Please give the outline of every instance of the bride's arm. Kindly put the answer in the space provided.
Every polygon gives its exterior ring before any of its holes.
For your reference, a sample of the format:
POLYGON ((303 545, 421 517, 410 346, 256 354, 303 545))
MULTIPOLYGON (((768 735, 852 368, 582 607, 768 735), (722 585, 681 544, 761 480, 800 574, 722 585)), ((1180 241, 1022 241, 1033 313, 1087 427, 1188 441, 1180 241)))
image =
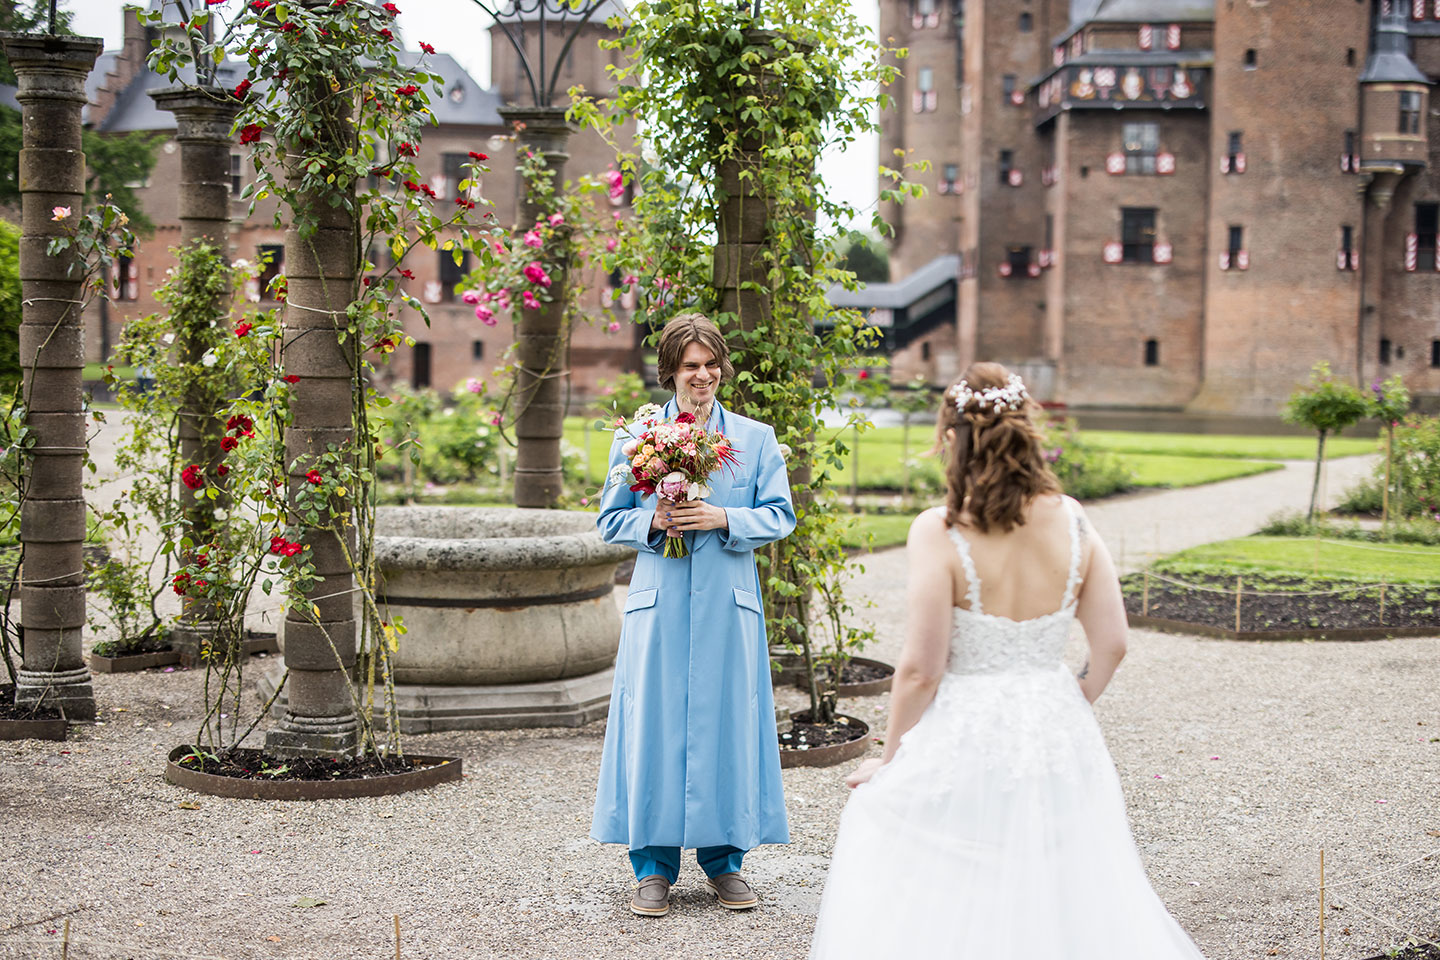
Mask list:
POLYGON ((869 760, 846 779, 852 787, 864 782, 882 765, 892 759, 904 734, 915 725, 933 700, 947 665, 953 624, 954 580, 950 559, 956 555, 946 532, 942 512, 926 511, 912 523, 907 543, 908 582, 907 595, 908 622, 907 635, 892 683, 891 702, 882 758, 869 760))
POLYGON ((1083 626, 1090 653, 1078 676, 1080 687, 1089 702, 1094 703, 1109 683, 1126 652, 1128 624, 1121 587, 1110 554, 1087 520, 1082 520, 1082 529, 1091 541, 1093 546, 1078 600, 1077 618, 1083 626))

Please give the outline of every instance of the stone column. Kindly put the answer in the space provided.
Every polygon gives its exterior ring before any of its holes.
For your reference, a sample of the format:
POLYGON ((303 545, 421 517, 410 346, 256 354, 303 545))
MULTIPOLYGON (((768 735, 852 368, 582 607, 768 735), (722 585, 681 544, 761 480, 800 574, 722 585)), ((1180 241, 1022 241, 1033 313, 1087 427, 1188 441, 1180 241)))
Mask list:
MULTIPOLYGON (((309 237, 292 225, 285 234, 285 273, 288 284, 281 358, 286 373, 300 376, 290 400, 293 421, 285 436, 291 501, 307 483, 305 476, 330 444, 347 443, 353 436, 353 405, 364 402, 355 382, 356 337, 339 338, 346 327, 346 308, 357 297, 358 221, 355 210, 329 206, 324 196, 314 196, 296 201, 319 225, 309 237)), ((301 602, 288 610, 284 626, 284 659, 289 672, 286 713, 280 724, 266 735, 266 751, 281 756, 347 756, 356 752, 359 722, 354 711, 350 682, 357 651, 352 569, 346 555, 355 556, 354 527, 350 526, 344 543, 333 533, 316 531, 303 538, 321 581, 310 591, 318 614, 301 602)), ((339 156, 354 148, 353 104, 333 98, 325 76, 309 81, 315 88, 298 95, 315 104, 326 104, 331 113, 319 127, 318 144, 294 146, 289 156, 339 156)))
POLYGON ((60 708, 68 720, 93 720, 96 711, 90 676, 81 653, 86 610, 82 548, 87 529, 81 465, 86 442, 81 383, 84 353, 80 272, 74 251, 53 258, 46 253, 50 239, 66 234, 82 214, 85 162, 81 147, 81 110, 85 103, 84 83, 103 46, 99 38, 2 34, 0 40, 17 75, 24 130, 18 166, 23 218, 19 268, 23 296, 19 347, 27 425, 33 431, 34 443, 21 516, 22 565, 20 592, 23 650, 16 691, 16 703, 45 703, 60 708), (71 217, 56 222, 51 211, 56 207, 70 207, 71 217))
MULTIPOLYGON (((561 443, 568 370, 569 332, 565 327, 567 272, 559 268, 552 273, 551 300, 535 311, 520 308, 516 328, 518 363, 515 397, 517 450, 514 486, 514 504, 523 507, 554 507, 562 491, 561 443)), ((557 192, 563 183, 567 141, 571 133, 562 107, 525 108, 507 107, 499 111, 507 123, 523 123, 517 149, 529 149, 543 156, 554 175, 557 192)), ((520 201, 519 225, 524 230, 535 224, 543 213, 527 193, 520 201)))
MULTIPOLYGON (((223 88, 173 86, 149 92, 157 107, 175 114, 180 155, 180 179, 177 186, 182 248, 200 241, 219 247, 226 256, 230 207, 231 126, 242 105, 223 88)), ((219 398, 193 393, 185 398, 179 425, 181 462, 201 464, 207 476, 214 477, 224 454, 219 445, 224 432, 214 405, 219 398)), ((212 605, 199 598, 187 597, 183 616, 172 637, 185 665, 197 664, 202 644, 215 641, 217 614, 212 605)), ((197 543, 209 541, 208 518, 219 501, 209 501, 183 486, 179 493, 187 516, 187 525, 197 543)), ((206 350, 200 330, 175 330, 178 359, 184 363, 197 363, 206 350)), ((236 637, 225 638, 234 646, 240 638, 236 637)))

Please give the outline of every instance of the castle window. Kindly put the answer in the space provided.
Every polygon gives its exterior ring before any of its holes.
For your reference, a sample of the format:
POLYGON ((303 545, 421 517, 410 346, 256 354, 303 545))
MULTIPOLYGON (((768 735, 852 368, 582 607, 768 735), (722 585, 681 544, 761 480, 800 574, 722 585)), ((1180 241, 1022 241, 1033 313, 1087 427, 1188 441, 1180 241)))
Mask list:
POLYGON ((1002 90, 1004 98, 1006 102, 1013 102, 1013 98, 1017 88, 1017 80, 1016 75, 1011 74, 1007 74, 1002 76, 1002 90))
POLYGON ((444 153, 442 157, 442 168, 445 184, 445 199, 453 201, 460 196, 459 184, 468 177, 468 172, 464 167, 469 158, 466 154, 444 153))
POLYGON ((924 341, 921 345, 921 357, 922 361, 929 361, 931 358, 932 349, 930 341, 924 341))
POLYGON ((1417 135, 1420 131, 1420 115, 1421 93, 1413 91, 1401 91, 1399 102, 1399 133, 1417 135))
POLYGON ((262 265, 261 272, 259 278, 260 295, 263 300, 275 300, 275 292, 271 289, 271 285, 275 278, 283 272, 284 262, 284 246, 271 244, 258 246, 258 258, 262 265))
POLYGON ((1416 236, 1417 264, 1423 269, 1436 269, 1437 228, 1440 228, 1440 205, 1435 202, 1427 202, 1414 204, 1414 231, 1416 236))
POLYGON ((1248 70, 1252 70, 1258 67, 1257 51, 1253 48, 1247 48, 1244 54, 1244 68, 1248 70))
POLYGON ((1342 225, 1341 248, 1339 263, 1340 269, 1347 270, 1356 270, 1356 259, 1354 245, 1354 229, 1352 225, 1342 225))
POLYGON ((1125 123, 1123 127, 1123 142, 1125 158, 1125 173, 1130 174, 1156 174, 1156 155, 1158 151, 1158 123, 1125 123))
POLYGON ((413 348, 412 360, 411 383, 416 390, 430 387, 432 382, 432 345, 427 342, 416 342, 413 348))
POLYGON ((1430 366, 1433 368, 1440 368, 1440 340, 1432 340, 1430 366))
POLYGON ((916 81, 916 88, 913 95, 913 112, 919 113, 935 111, 937 103, 937 92, 934 87, 934 72, 932 67, 922 67, 917 70, 916 81))
POLYGON ((1381 338, 1379 342, 1379 362, 1383 365, 1388 365, 1391 361, 1392 346, 1391 341, 1387 338, 1381 338))
POLYGON ((232 197, 239 197, 243 191, 243 183, 242 158, 240 154, 231 153, 230 158, 230 191, 232 197))
POLYGON ((470 270, 469 263, 470 253, 466 250, 462 255, 461 262, 456 264, 452 250, 439 250, 438 255, 438 274, 441 286, 440 303, 453 303, 456 299, 456 286, 461 283, 470 270))
POLYGON ((1352 67, 1356 65, 1356 52, 1354 47, 1346 49, 1346 65, 1352 67))
POLYGON ((1009 268, 1009 277, 1018 278, 1028 276, 1029 267, 1031 262, 1031 247, 1014 245, 1007 247, 1006 262, 1009 268))
POLYGON ((1159 366, 1159 347, 1158 340, 1151 338, 1144 341, 1144 366, 1159 366))
POLYGON ((474 340, 472 343, 472 360, 483 360, 484 356, 484 342, 480 340, 474 340))
POLYGON ((1156 216, 1157 212, 1155 208, 1122 208, 1122 262, 1131 263, 1153 263, 1156 234, 1156 216))
POLYGON ((958 192, 957 188, 959 176, 957 164, 950 163, 944 165, 942 171, 942 177, 939 186, 939 192, 945 194, 952 194, 958 192))
POLYGON ((1033 29, 1033 15, 1028 12, 1024 12, 1019 15, 1018 22, 1018 30, 1022 33, 1030 33, 1033 29))
POLYGON ((1227 250, 1233 261, 1244 248, 1244 242, 1243 238, 1244 232, 1243 227, 1238 225, 1231 225, 1228 229, 1228 239, 1227 250))

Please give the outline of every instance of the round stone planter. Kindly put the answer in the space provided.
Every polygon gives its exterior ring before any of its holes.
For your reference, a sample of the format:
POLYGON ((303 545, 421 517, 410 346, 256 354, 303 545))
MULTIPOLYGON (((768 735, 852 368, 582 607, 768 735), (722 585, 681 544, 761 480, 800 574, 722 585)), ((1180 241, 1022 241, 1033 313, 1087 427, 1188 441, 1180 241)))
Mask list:
POLYGON ((837 715, 837 721, 848 726, 852 732, 851 738, 843 742, 801 749, 783 746, 780 752, 780 764, 782 768, 809 766, 820 767, 831 766, 858 758, 864 755, 868 747, 869 726, 864 721, 845 715, 837 715))
POLYGON ((594 514, 562 511, 434 506, 385 508, 378 511, 376 549, 381 597, 388 615, 401 618, 406 630, 393 666, 402 732, 578 725, 603 716, 607 708, 622 619, 612 595, 616 566, 634 555, 631 549, 604 543, 596 529, 594 514))
POLYGON ((168 756, 165 777, 170 783, 201 793, 225 798, 267 800, 306 800, 339 799, 393 795, 460 780, 462 776, 462 762, 459 758, 409 755, 416 769, 386 776, 328 781, 271 781, 244 779, 205 773, 187 768, 179 762, 193 751, 194 747, 182 745, 173 749, 168 756))

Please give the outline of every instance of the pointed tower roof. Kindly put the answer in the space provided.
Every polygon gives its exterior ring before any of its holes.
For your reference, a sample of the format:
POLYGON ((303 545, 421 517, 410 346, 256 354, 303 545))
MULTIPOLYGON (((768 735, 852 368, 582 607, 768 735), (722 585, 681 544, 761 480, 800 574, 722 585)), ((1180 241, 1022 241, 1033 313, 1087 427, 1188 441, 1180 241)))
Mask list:
POLYGON ((1397 4, 1390 14, 1380 14, 1375 21, 1372 49, 1360 79, 1361 83, 1395 82, 1429 84, 1429 78, 1418 69, 1407 53, 1409 48, 1407 17, 1401 6, 1397 4))

